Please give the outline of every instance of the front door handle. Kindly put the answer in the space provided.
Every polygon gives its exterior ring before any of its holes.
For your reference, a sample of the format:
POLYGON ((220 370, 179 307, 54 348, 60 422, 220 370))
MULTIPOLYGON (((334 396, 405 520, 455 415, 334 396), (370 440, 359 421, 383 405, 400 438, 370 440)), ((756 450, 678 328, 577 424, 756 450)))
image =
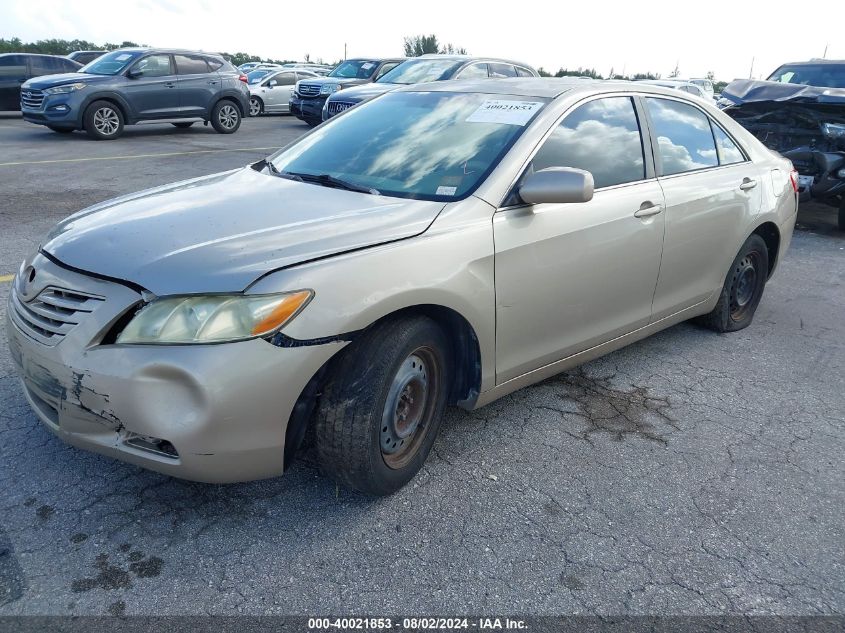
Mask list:
POLYGON ((169 88, 172 88, 176 87, 176 82, 165 82, 165 84, 164 85, 169 88))
POLYGON ((653 202, 647 201, 643 202, 639 210, 634 213, 634 217, 640 218, 644 218, 656 215, 662 212, 662 205, 651 203, 653 202))
POLYGON ((208 83, 212 85, 215 85, 219 82, 216 80, 209 80, 208 83))
POLYGON ((739 187, 741 191, 746 191, 752 189, 757 186, 757 181, 745 177, 739 187))

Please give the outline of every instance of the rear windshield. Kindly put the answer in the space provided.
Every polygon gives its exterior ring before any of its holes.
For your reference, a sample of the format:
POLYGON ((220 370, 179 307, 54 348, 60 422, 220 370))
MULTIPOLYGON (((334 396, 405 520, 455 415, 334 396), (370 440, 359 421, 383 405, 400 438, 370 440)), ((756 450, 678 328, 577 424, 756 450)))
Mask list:
POLYGON ((823 87, 845 88, 845 64, 798 64, 783 66, 774 72, 767 80, 776 82, 823 87))
POLYGON ((411 84, 430 82, 449 79, 464 62, 452 60, 436 60, 413 60, 404 62, 377 80, 378 83, 411 84))
POLYGON ((390 196, 450 202, 468 196, 481 184, 524 130, 547 103, 546 98, 438 92, 393 92, 362 105, 330 121, 269 160, 277 172, 306 180, 326 175, 390 196))
POLYGON ((101 56, 80 69, 79 72, 98 75, 116 75, 120 73, 137 58, 143 53, 139 51, 125 51, 117 50, 101 56))
POLYGON ((374 74, 380 63, 376 61, 362 60, 356 60, 352 61, 346 61, 342 63, 330 72, 328 76, 333 77, 349 79, 368 79, 374 74))

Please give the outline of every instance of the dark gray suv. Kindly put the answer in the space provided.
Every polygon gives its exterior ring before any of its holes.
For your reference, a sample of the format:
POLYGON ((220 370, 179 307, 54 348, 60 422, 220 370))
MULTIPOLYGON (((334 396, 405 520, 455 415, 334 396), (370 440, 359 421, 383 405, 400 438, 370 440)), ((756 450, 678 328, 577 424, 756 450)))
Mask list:
MULTIPOLYGON (((35 78, 24 83, 21 90, 21 110, 24 119, 62 133, 83 129, 94 139, 107 140, 119 137, 125 125, 136 123, 140 121, 201 118, 219 133, 228 134, 236 131, 249 108, 249 93, 245 76, 220 56, 208 53, 163 49, 135 48, 116 50, 100 57, 76 72, 35 78)), ((175 121, 174 126, 188 128, 194 121, 175 121)))

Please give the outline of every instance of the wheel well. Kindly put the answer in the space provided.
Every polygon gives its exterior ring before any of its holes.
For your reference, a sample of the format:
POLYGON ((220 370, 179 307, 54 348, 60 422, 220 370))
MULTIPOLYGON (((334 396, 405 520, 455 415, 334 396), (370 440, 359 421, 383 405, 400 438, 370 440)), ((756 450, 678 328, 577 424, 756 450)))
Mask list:
POLYGON ((241 117, 247 116, 243 110, 242 106, 236 99, 226 96, 225 96, 217 100, 213 106, 212 105, 212 110, 220 103, 224 101, 228 101, 232 103, 237 108, 239 112, 241 117))
POLYGON ((102 101, 107 102, 115 106, 120 112, 122 116, 125 123, 129 123, 129 117, 127 112, 123 105, 117 100, 113 98, 109 97, 98 97, 92 99, 85 107, 83 111, 83 115, 90 105, 98 101, 102 101))
MULTIPOLYGON (((367 330, 389 320, 399 319, 417 315, 425 315, 437 322, 443 330, 451 344, 455 362, 454 380, 448 402, 468 409, 473 406, 479 394, 481 382, 481 361, 479 343, 473 328, 465 318, 457 312, 444 306, 425 304, 410 307, 388 314, 370 325, 367 330)), ((324 382, 329 375, 331 369, 342 351, 325 363, 311 379, 299 396, 287 423, 284 456, 285 469, 289 466, 295 453, 302 443, 311 420, 324 382)))
POLYGON ((780 234, 776 224, 770 222, 766 222, 755 229, 753 233, 759 235, 763 239, 766 244, 768 253, 768 276, 771 276, 776 263, 780 241, 780 234))

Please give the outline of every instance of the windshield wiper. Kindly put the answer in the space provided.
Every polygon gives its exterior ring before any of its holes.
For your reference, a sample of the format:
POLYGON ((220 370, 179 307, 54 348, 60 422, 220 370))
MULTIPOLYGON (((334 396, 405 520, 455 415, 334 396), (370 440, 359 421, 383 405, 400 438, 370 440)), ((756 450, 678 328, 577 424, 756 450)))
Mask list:
POLYGON ((304 182, 303 178, 299 175, 288 172, 284 172, 280 171, 276 168, 272 162, 266 159, 263 159, 257 164, 261 166, 259 169, 266 165, 272 174, 278 177, 296 181, 300 182, 304 182))
POLYGON ((375 195, 380 195, 380 192, 376 189, 352 183, 328 174, 313 174, 289 172, 276 172, 281 176, 301 181, 313 183, 346 190, 375 195))

